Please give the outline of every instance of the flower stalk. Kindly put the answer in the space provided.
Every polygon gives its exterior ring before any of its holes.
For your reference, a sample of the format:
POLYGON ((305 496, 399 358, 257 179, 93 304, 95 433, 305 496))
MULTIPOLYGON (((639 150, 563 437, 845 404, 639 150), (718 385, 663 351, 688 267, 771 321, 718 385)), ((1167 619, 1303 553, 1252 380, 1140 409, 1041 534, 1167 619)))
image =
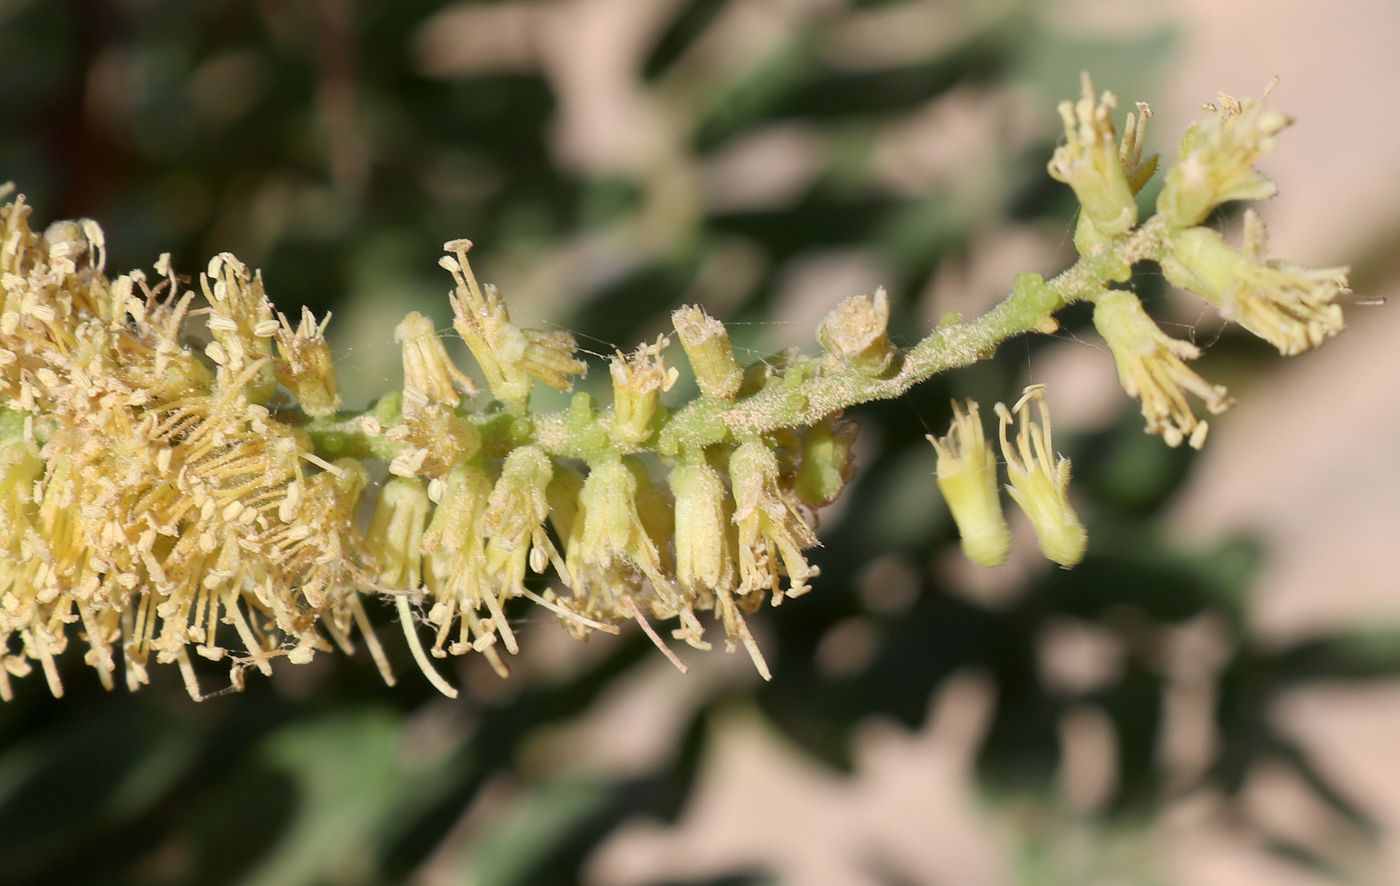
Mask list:
MULTIPOLYGON (((1140 223, 1136 195, 1156 167, 1144 153, 1145 105, 1118 130, 1111 94, 1095 96, 1086 78, 1082 99, 1063 108, 1067 141, 1051 161, 1051 174, 1070 185, 1082 205, 1077 262, 1054 277, 1020 273, 1006 298, 982 316, 944 323, 908 349, 889 336, 890 299, 884 290, 842 301, 816 332, 821 354, 794 353, 747 369, 737 362, 722 323, 692 305, 671 318, 701 395, 676 404, 666 336, 611 360, 612 403, 601 407, 582 391, 556 413, 530 409, 535 384, 567 392, 586 369, 569 334, 515 326, 500 291, 476 280, 466 239, 444 244, 454 331, 464 339, 490 394, 480 397, 427 318, 411 313, 397 328, 405 382, 361 412, 343 412, 325 326, 304 312, 296 328, 274 311, 258 274, 227 254, 215 258, 196 291, 183 291, 166 255, 147 272, 107 276, 105 237, 92 221, 58 222, 38 234, 23 196, 0 208, 0 587, 0 699, 13 695, 12 680, 39 669, 55 696, 64 688, 57 660, 76 639, 104 686, 146 684, 150 661, 176 665, 192 698, 204 697, 195 656, 228 665, 230 686, 242 687, 245 673, 363 641, 388 682, 394 680, 368 617, 364 598, 392 597, 413 659, 432 686, 456 695, 431 659, 479 653, 503 676, 521 643, 511 623, 528 604, 546 609, 578 636, 635 621, 682 670, 672 639, 704 651, 710 615, 732 651, 743 646, 765 680, 772 673, 744 615, 808 592, 818 574, 816 516, 855 475, 855 425, 841 417, 857 404, 898 397, 930 377, 991 358, 1001 343, 1020 334, 1054 332, 1062 307, 1089 300, 1128 394, 1139 397, 1149 430, 1174 445, 1206 436, 1184 397, 1194 393, 1213 414, 1229 402, 1184 365, 1198 350, 1164 336, 1125 289, 1135 266, 1146 260, 1287 355, 1313 347, 1341 330, 1342 269, 1306 270, 1264 258, 1262 226, 1248 216, 1245 247, 1235 250, 1199 222, 1220 202, 1264 193, 1251 163, 1272 146, 1282 118, 1258 104, 1240 103, 1190 136, 1154 214, 1140 223), (189 332, 206 317, 208 347, 192 349, 189 332), (373 518, 362 528, 356 516, 361 496, 373 497, 373 518), (650 621, 672 621, 669 639, 650 621), (435 633, 425 648, 419 621, 435 633), (389 477, 371 485, 376 463, 389 477)), ((1069 464, 1054 451, 1043 390, 1032 387, 1012 409, 996 404, 1011 496, 1029 516, 1046 556, 1068 568, 1087 555, 1087 534, 1068 500, 1069 464)), ((936 446, 938 479, 972 560, 992 566, 1008 556, 994 457, 971 401, 936 446)))

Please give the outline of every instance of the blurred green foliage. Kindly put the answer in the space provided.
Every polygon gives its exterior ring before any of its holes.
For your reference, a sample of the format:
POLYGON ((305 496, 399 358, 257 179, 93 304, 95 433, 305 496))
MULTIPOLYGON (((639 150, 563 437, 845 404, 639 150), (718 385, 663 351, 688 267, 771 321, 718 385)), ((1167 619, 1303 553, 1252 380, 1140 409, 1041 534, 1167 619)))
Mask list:
MULTIPOLYGON (((15 179, 45 216, 95 216, 105 227, 114 268, 148 265, 162 250, 189 271, 224 249, 261 268, 279 305, 330 310, 351 404, 397 382, 391 323, 412 308, 446 317, 437 245, 467 235, 518 310, 578 330, 598 351, 654 333, 677 303, 701 299, 733 326, 735 343, 760 355, 781 341, 779 289, 802 263, 846 249, 874 261, 896 302, 892 329, 914 337, 926 321, 919 301, 940 268, 999 225, 1059 225, 1068 240, 1072 197, 1042 172, 1054 138, 1053 100, 1073 90, 1083 67, 1124 96, 1149 96, 1170 32, 1129 43, 1092 42, 1056 29, 1054 4, 753 4, 740 0, 677 0, 649 7, 619 78, 606 76, 614 45, 594 45, 567 4, 473 4, 444 11, 434 3, 14 0, 0 5, 0 176, 15 179), (880 151, 892 132, 955 100, 985 107, 994 133, 913 189, 893 186, 880 151), (725 152, 756 136, 796 132, 814 150, 786 196, 717 202, 705 181, 725 152), (903 6, 935 8, 943 29, 888 54, 860 42, 860 27, 903 6), (645 119, 606 118, 624 98, 645 109, 645 119), (592 154, 568 139, 599 138, 612 151, 592 154), (625 91, 595 97, 570 77, 625 91)), ((975 764, 991 808, 1033 807, 1016 870, 1027 882, 1076 882, 1113 872, 1066 869, 1055 851, 1061 717, 1074 706, 1095 706, 1112 722, 1120 778, 1105 806, 1084 816, 1106 842, 1123 841, 1175 790, 1159 759, 1165 678, 1154 650, 1171 627, 1201 621, 1224 633, 1229 651, 1216 673, 1219 755, 1198 780, 1231 795, 1260 760, 1284 762, 1363 829, 1364 820, 1266 716, 1278 693, 1305 680, 1393 674, 1396 645, 1344 638, 1263 649, 1246 632, 1242 611, 1260 553, 1241 540, 1183 552, 1162 535, 1157 516, 1189 474, 1191 458, 1141 434, 1135 415, 1091 436, 1063 437, 1092 534, 1089 557, 1075 572, 1036 572, 1002 604, 981 603, 946 582, 954 531, 935 495, 925 431, 945 426, 949 396, 1007 397, 1046 342, 1009 345, 1001 360, 926 385, 904 400, 857 410, 867 441, 861 474, 823 538, 816 592, 757 619, 775 680, 709 682, 686 712, 679 739, 658 765, 624 777, 530 757, 539 737, 576 722, 653 656, 639 637, 594 641, 561 672, 531 666, 501 687, 470 664, 462 703, 444 704, 393 649, 401 685, 387 689, 366 660, 327 658, 196 707, 170 672, 136 696, 102 694, 94 679, 69 681, 69 697, 55 702, 32 679, 0 714, 0 881, 7 883, 375 883, 411 880, 511 884, 571 882, 610 833, 639 817, 673 823, 685 808, 725 712, 756 711, 792 745, 837 771, 850 767, 852 730, 876 716, 919 727, 948 677, 972 668, 991 677, 996 706, 975 764), (1050 685, 1036 655, 1044 632, 1070 619, 1121 640, 1125 659, 1110 681, 1079 692, 1050 685), (820 665, 835 629, 853 622, 874 636, 867 656, 836 670, 820 665), (883 565, 894 564, 913 595, 891 595, 883 565)), ((1138 854, 1105 851, 1098 863, 1132 882, 1151 882, 1138 854)), ((1327 865, 1281 840, 1277 852, 1319 870, 1327 865)), ((761 867, 712 882, 767 882, 761 867)))

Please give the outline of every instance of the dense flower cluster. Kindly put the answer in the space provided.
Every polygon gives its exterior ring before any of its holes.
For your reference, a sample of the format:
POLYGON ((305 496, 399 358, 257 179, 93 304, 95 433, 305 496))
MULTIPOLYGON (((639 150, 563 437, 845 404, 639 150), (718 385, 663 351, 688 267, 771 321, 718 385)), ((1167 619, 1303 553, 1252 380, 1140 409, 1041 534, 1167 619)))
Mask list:
MULTIPOLYGON (((236 688, 250 667, 267 674, 276 658, 302 664, 319 652, 364 643, 387 680, 394 679, 367 612, 366 598, 392 598, 410 652, 432 685, 454 696, 432 659, 480 653, 503 675, 519 644, 511 619, 527 604, 551 612, 578 636, 635 621, 678 667, 685 668, 651 621, 672 622, 671 638, 708 650, 707 622, 770 676, 745 615, 806 593, 819 573, 807 554, 817 544, 816 515, 852 479, 855 426, 840 419, 850 405, 895 396, 936 373, 983 358, 1011 335, 1056 329, 1055 311, 1074 300, 1089 301, 1127 393, 1140 399, 1148 430, 1172 445, 1203 443, 1207 425, 1192 414, 1187 392, 1217 414, 1231 401, 1185 365, 1199 350, 1162 334, 1133 293, 1120 289, 1137 261, 1156 260, 1170 279, 1290 355, 1318 345, 1342 329, 1343 268, 1312 271, 1265 258, 1262 226, 1249 215, 1242 250, 1197 224, 1220 202, 1270 191, 1251 165, 1287 121, 1256 103, 1227 100, 1217 119, 1191 132, 1152 217, 1139 224, 1136 196, 1156 167, 1143 153, 1145 104, 1117 137, 1111 93, 1096 97, 1086 77, 1082 100, 1062 106, 1067 139, 1049 166, 1084 206, 1075 239, 1082 261, 1051 281, 1023 273, 1006 301, 979 319, 951 318, 913 348, 898 348, 889 336, 890 301, 884 290, 843 300, 820 324, 816 357, 793 351, 742 368, 722 324, 694 305, 673 312, 673 328, 701 393, 684 406, 665 402, 679 376, 668 335, 610 359, 611 408, 600 409, 581 391, 561 413, 533 413, 529 402, 536 383, 567 392, 587 369, 568 333, 517 327, 499 291, 476 281, 466 239, 444 244, 454 326, 486 383, 481 391, 428 318, 409 313, 394 332, 403 357, 403 385, 359 413, 343 413, 325 322, 304 311, 295 325, 273 308, 260 275, 229 254, 216 256, 196 281, 177 276, 164 255, 152 270, 108 277, 103 231, 91 220, 59 221, 38 232, 23 196, 0 207, 0 623, 0 698, 37 665, 55 696, 63 691, 57 661, 75 639, 105 686, 146 684, 151 661, 177 665, 192 698, 203 697, 193 656, 227 663, 236 688)), ((1055 451, 1044 390, 1035 385, 1011 408, 995 404, 1010 495, 1028 516, 1046 557, 1068 568, 1085 556, 1087 535, 1069 500, 1069 462, 1055 451)), ((970 401, 935 445, 938 482, 973 560, 995 567, 1011 549, 998 486, 999 463, 970 401)))
MULTIPOLYGON (((229 254, 215 257, 194 291, 183 291, 164 256, 154 273, 106 277, 102 231, 92 222, 59 222, 38 234, 22 197, 4 207, 0 336, 5 432, 0 448, 0 536, 8 549, 0 570, 0 695, 11 697, 10 679, 39 665, 55 695, 63 690, 55 662, 75 636, 88 645, 85 658, 109 687, 120 669, 131 689, 147 682, 149 659, 180 666, 192 697, 201 697, 190 654, 229 662, 234 686, 250 666, 267 673, 278 656, 298 663, 360 635, 391 680, 367 617, 364 594, 392 594, 419 664, 446 693, 428 658, 481 652, 504 674, 500 649, 518 651, 506 608, 519 597, 557 613, 574 632, 615 631, 618 620, 676 619, 675 637, 708 649, 700 613, 713 611, 730 643, 745 646, 765 676, 767 669, 742 615, 763 602, 803 593, 816 572, 803 552, 815 544, 813 508, 796 490, 798 473, 838 479, 820 503, 827 503, 850 475, 850 445, 781 449, 752 441, 692 454, 665 477, 634 449, 654 434, 662 395, 677 375, 665 362, 666 338, 613 359, 615 410, 594 460, 564 461, 529 443, 489 452, 465 400, 477 391, 427 319, 411 313, 395 331, 405 360, 403 393, 353 421, 389 462, 366 527, 355 520, 361 496, 374 485, 362 460, 317 455, 317 420, 335 427, 339 394, 322 323, 305 314, 297 326, 276 314, 258 276, 229 254), (435 636, 425 653, 418 640, 415 602, 435 636), (535 586, 529 576, 553 569, 555 583, 535 586), (198 312, 207 317, 202 331, 189 320, 198 312)), ((520 413, 534 380, 562 388, 584 370, 567 335, 515 328, 496 290, 475 283, 462 240, 447 244, 458 326, 504 408, 520 413)), ((678 313, 677 327, 687 342, 736 367, 720 325, 694 307, 678 313)), ((735 397, 738 386, 721 379, 715 396, 735 397)))
MULTIPOLYGON (((3 441, 3 542, 8 550, 0 566, 0 695, 10 697, 10 676, 22 676, 37 662, 55 695, 63 688, 55 663, 75 632, 86 642, 85 660, 110 687, 119 670, 130 689, 147 682, 149 660, 179 664, 192 697, 200 697, 189 653, 230 662, 235 686, 249 666, 267 672, 275 656, 302 662, 334 642, 349 649, 356 628, 373 644, 359 590, 365 546, 353 518, 368 476, 354 459, 331 464, 314 454, 308 436, 274 416, 268 405, 279 373, 294 384, 315 365, 319 327, 308 320, 296 334, 274 316, 259 277, 228 254, 216 257, 200 280, 207 313, 206 363, 184 332, 195 296, 180 287, 164 256, 151 277, 139 272, 107 279, 102 231, 90 221, 54 223, 41 235, 29 227, 29 208, 20 197, 0 212, 0 364, 0 386, 9 422, 20 426, 3 441), (295 340, 286 358, 273 358, 273 339, 295 340)), ((322 379, 320 390, 334 391, 333 381, 322 379)))

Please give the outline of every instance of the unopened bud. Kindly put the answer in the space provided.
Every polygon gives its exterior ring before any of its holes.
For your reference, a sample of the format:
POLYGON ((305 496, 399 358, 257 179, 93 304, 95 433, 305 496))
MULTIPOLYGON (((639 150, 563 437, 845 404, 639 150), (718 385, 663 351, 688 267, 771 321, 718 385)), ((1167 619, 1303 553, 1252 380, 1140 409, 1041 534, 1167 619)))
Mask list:
POLYGON ((633 353, 625 355, 619 351, 611 361, 610 370, 613 385, 614 403, 612 430, 614 437, 624 444, 637 445, 648 439, 655 432, 652 423, 660 403, 660 394, 672 387, 678 374, 675 369, 666 367, 662 353, 668 342, 663 335, 653 344, 639 346, 633 353))
POLYGON ((850 366, 865 375, 879 376, 889 368, 894 358, 894 348, 888 336, 889 306, 888 296, 883 288, 878 288, 873 297, 863 295, 850 297, 842 301, 825 317, 818 330, 818 340, 829 355, 841 364, 850 366))
POLYGON ((722 323, 707 314, 699 306, 686 306, 672 312, 672 322, 694 372, 698 386, 705 396, 727 399, 733 398, 742 386, 743 374, 734 356, 727 332, 722 323))
POLYGON ((855 466, 853 450, 859 427, 853 422, 843 423, 831 420, 818 423, 803 434, 801 442, 801 456, 794 485, 799 496, 808 507, 817 508, 827 505, 834 501, 855 473, 855 466))

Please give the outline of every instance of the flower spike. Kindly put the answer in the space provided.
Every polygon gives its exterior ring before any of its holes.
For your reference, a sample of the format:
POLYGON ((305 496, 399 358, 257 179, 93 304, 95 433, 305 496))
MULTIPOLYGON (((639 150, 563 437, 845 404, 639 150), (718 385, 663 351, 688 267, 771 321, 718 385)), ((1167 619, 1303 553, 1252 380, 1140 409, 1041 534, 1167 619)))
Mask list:
MULTIPOLYGON (((221 253, 191 291, 163 253, 151 269, 108 277, 106 236, 91 219, 61 220, 35 231, 27 201, 0 184, 0 700, 16 694, 15 679, 35 672, 56 696, 65 690, 59 662, 72 642, 105 688, 149 683, 151 664, 175 664, 192 699, 207 698, 196 656, 228 666, 228 688, 242 689, 248 670, 303 663, 334 646, 352 653, 358 633, 387 683, 395 682, 363 596, 392 599, 409 653, 438 691, 456 697, 430 659, 479 652, 500 675, 524 639, 508 618, 531 602, 578 636, 635 622, 682 671, 671 637, 708 649, 697 613, 712 613, 730 650, 745 647, 763 679, 771 675, 745 616, 810 590, 816 518, 853 479, 856 427, 843 414, 857 404, 895 398, 936 375, 989 358, 1001 343, 1022 333, 1054 333, 1061 308, 1088 300, 1126 390, 1139 399, 1149 433, 1198 447, 1208 432, 1191 399, 1216 414, 1230 401, 1187 367, 1197 348, 1165 336, 1131 293, 1109 290, 1146 261, 1288 355, 1314 347, 1343 328, 1344 269, 1304 270, 1266 257, 1264 226, 1249 212, 1241 248, 1198 226, 1222 201, 1270 195, 1274 187, 1252 168, 1288 120, 1256 103, 1221 97, 1218 117, 1189 132, 1152 217, 1139 224, 1136 197, 1156 167, 1145 151, 1146 104, 1115 129, 1113 95, 1096 93, 1086 75, 1081 99, 1061 106, 1066 138, 1048 166, 1082 203, 1073 239, 1082 259, 1050 280, 1026 270, 997 307, 967 320, 951 312, 927 335, 896 348, 885 290, 843 300, 819 325, 820 356, 792 348, 741 367, 723 324, 692 305, 671 318, 701 393, 689 403, 660 403, 678 375, 663 359, 665 336, 612 360, 613 406, 599 410, 587 390, 552 412, 530 402, 536 382, 565 392, 586 369, 570 333, 516 327, 498 290, 475 279, 465 239, 444 244, 454 328, 478 363, 494 401, 468 402, 473 387, 426 316, 411 313, 397 326, 405 383, 357 413, 344 413, 324 323, 303 310, 298 326, 273 310, 257 270, 221 253), (652 626, 656 619, 674 620, 669 638, 652 626)), ((1069 462, 1055 454, 1043 388, 1031 386, 1012 409, 996 404, 1011 496, 1027 514, 1046 556, 1068 568, 1085 556, 1086 533, 1068 498, 1069 462)), ((988 566, 1004 561, 1010 541, 997 486, 997 462, 974 403, 955 403, 949 432, 934 440, 939 482, 969 557, 988 566)))

